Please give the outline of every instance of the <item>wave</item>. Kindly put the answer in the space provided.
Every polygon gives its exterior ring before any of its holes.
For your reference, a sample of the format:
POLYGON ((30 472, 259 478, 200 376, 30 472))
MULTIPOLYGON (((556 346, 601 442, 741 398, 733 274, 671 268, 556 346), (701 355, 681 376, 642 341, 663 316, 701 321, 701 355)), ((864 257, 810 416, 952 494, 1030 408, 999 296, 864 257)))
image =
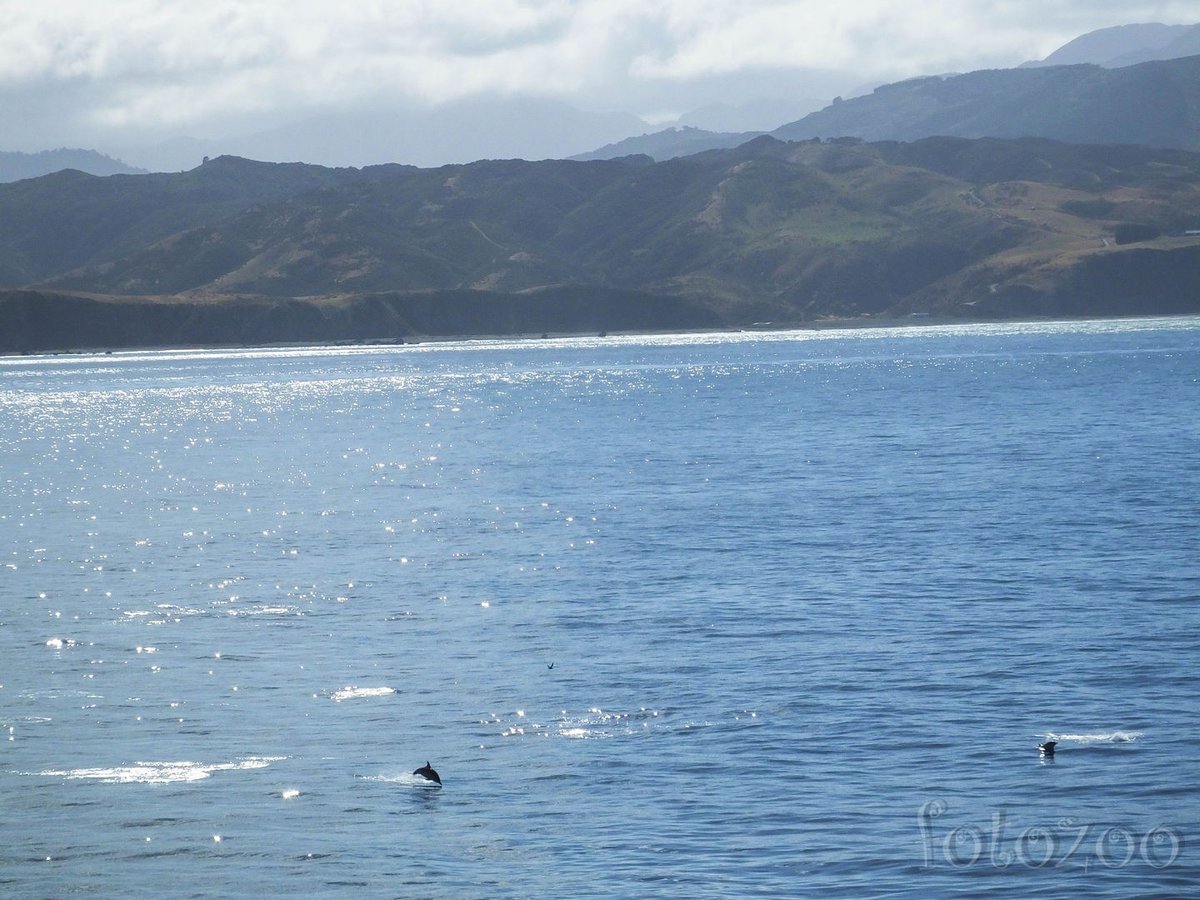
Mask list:
POLYGON ((108 767, 91 767, 66 770, 47 770, 39 772, 20 774, 33 776, 72 779, 93 780, 108 784, 164 784, 199 781, 208 778, 215 772, 260 769, 287 757, 249 757, 235 762, 206 764, 191 761, 137 762, 130 766, 108 767))
POLYGON ((1110 732, 1084 733, 1059 733, 1049 732, 1045 735, 1045 739, 1060 742, 1067 742, 1079 744, 1114 743, 1132 742, 1144 735, 1142 731, 1126 731, 1118 730, 1110 732))
POLYGON ((281 606, 252 606, 226 610, 227 615, 234 617, 265 616, 297 616, 302 617, 306 614, 295 606, 283 605, 281 606))
MULTIPOLYGON (((555 720, 541 721, 526 716, 525 710, 516 710, 512 717, 493 714, 488 718, 479 720, 479 725, 489 729, 499 726, 501 737, 560 737, 568 739, 598 739, 628 736, 656 731, 688 730, 713 725, 711 720, 678 720, 666 711, 643 707, 628 711, 614 711, 593 707, 581 714, 570 714, 563 709, 555 720)), ((752 716, 757 713, 745 713, 752 716)))
POLYGON ((369 687, 348 686, 334 692, 329 696, 336 702, 353 699, 358 699, 384 696, 396 693, 395 689, 389 686, 369 687))
POLYGON ((411 773, 385 774, 380 774, 371 775, 357 775, 354 777, 365 781, 422 786, 436 785, 436 783, 425 778, 411 773))

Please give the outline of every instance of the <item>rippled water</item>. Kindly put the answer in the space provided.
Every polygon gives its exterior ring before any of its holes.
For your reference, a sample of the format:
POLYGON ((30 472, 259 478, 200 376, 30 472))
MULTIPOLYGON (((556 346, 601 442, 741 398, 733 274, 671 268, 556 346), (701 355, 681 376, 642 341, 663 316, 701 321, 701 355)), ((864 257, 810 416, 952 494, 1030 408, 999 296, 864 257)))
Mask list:
POLYGON ((0 892, 10 896, 119 895, 607 896, 1184 895, 1200 884, 1200 667, 1200 319, 226 352, 171 352, 0 359, 0 892), (442 788, 411 773, 428 760, 442 774, 442 788), (1058 738, 1055 758, 1039 758, 1037 742, 1058 738))

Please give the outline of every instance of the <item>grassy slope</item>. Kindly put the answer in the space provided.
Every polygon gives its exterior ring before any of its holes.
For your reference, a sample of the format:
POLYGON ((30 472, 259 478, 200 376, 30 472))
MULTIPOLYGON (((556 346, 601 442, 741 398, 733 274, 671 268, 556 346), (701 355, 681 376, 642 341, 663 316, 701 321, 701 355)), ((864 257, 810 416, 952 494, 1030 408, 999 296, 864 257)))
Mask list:
MULTIPOLYGON (((729 323, 921 311, 1004 314, 1004 302, 1024 291, 1051 296, 1092 283, 1076 272, 1097 271, 1091 258, 1120 255, 1112 236, 1120 222, 1148 223, 1169 236, 1200 225, 1200 156, 1183 152, 1064 145, 1042 140, 929 139, 911 144, 835 142, 785 143, 762 137, 742 147, 654 164, 639 160, 582 163, 497 161, 422 170, 405 167, 335 170, 221 159, 183 175, 101 179, 78 175, 41 179, 0 190, 0 262, 21 258, 34 277, 3 277, 13 288, 32 281, 61 292, 184 297, 343 297, 433 291, 511 293, 568 284, 645 296, 676 297, 729 323), (35 256, 22 225, 48 242, 35 256), (55 242, 54 219, 66 222, 55 242)), ((1200 242, 1164 237, 1144 246, 1174 252, 1200 242)))
POLYGON ((341 184, 363 176, 353 170, 337 170, 299 164, 269 164, 222 157, 194 170, 176 174, 124 175, 97 177, 70 170, 0 186, 0 285, 17 285, 45 280, 71 268, 114 260, 188 228, 219 222, 254 205, 327 185, 341 184))

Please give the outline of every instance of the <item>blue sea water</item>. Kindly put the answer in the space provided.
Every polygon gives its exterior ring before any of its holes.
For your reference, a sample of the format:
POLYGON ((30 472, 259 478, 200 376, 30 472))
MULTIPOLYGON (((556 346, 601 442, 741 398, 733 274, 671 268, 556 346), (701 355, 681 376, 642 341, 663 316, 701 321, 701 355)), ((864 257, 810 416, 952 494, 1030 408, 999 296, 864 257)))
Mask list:
POLYGON ((763 896, 1196 896, 1200 874, 1200 318, 240 351, 182 351, 0 358, 0 893, 5 896, 730 897, 763 896), (411 773, 428 760, 443 776, 441 788, 411 773), (1053 760, 1034 748, 1057 738, 1053 760))

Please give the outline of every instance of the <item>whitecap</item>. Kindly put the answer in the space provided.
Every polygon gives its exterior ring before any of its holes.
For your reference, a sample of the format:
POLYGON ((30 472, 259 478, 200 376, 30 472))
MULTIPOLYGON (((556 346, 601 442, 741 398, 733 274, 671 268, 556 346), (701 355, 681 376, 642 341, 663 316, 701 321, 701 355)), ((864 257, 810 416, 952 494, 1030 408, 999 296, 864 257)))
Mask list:
POLYGON ((257 606, 235 609, 231 609, 227 610, 227 615, 244 617, 249 616, 280 616, 303 615, 297 608, 290 606, 257 606))
POLYGON ((437 783, 413 773, 385 774, 381 774, 372 775, 365 775, 355 776, 361 780, 394 784, 402 784, 422 786, 436 785, 437 783))
POLYGON ((1081 744, 1133 742, 1142 736, 1144 732, 1136 731, 1126 731, 1119 730, 1110 732, 1084 733, 1047 733, 1045 739, 1060 742, 1067 742, 1081 744))
POLYGON ((582 714, 572 715, 563 709, 556 722, 545 723, 528 719, 524 710, 516 710, 514 718, 506 720, 494 714, 478 723, 485 726, 502 725, 501 737, 541 736, 547 737, 555 735, 569 739, 608 738, 645 732, 652 728, 670 728, 661 718, 662 711, 643 707, 633 711, 615 712, 593 707, 582 714))
POLYGON ((345 700, 367 698, 384 696, 396 693, 394 688, 386 686, 368 687, 348 686, 331 694, 331 698, 338 703, 345 700))
POLYGON ((129 766, 105 767, 88 767, 65 770, 47 770, 39 772, 21 774, 75 780, 93 780, 108 784, 127 784, 131 783, 154 784, 182 783, 203 780, 218 772, 260 769, 287 757, 250 757, 235 762, 206 764, 191 761, 139 762, 129 766))

